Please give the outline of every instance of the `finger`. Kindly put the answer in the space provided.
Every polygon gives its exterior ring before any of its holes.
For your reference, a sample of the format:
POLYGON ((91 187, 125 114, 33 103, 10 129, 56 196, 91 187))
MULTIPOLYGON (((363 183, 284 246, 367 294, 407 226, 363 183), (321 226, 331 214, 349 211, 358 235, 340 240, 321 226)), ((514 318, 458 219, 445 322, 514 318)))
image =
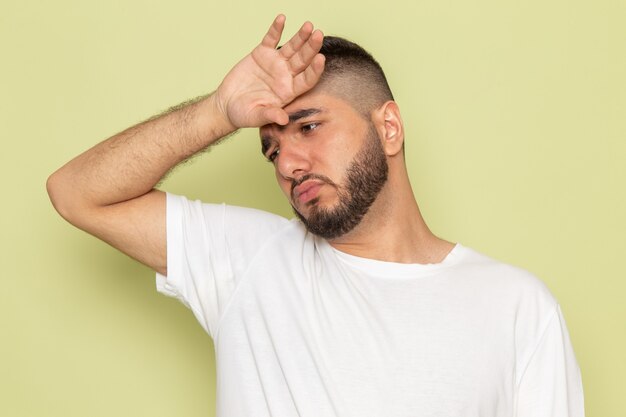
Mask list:
POLYGON ((287 59, 291 58, 302 46, 309 38, 313 30, 313 24, 307 21, 303 24, 299 30, 286 44, 281 47, 280 51, 281 55, 287 59))
POLYGON ((263 113, 264 118, 271 123, 275 123, 279 125, 287 125, 289 121, 289 117, 286 111, 281 108, 277 107, 271 107, 264 110, 263 113))
POLYGON ((320 30, 316 30, 311 35, 307 41, 302 46, 291 58, 288 63, 293 74, 297 74, 307 68, 318 53, 322 47, 324 34, 320 30))
POLYGON ((325 61, 325 57, 321 54, 317 54, 313 59, 310 65, 302 72, 294 78, 293 86, 295 95, 298 96, 313 88, 319 81, 324 69, 325 61))
POLYGON ((276 48, 279 42, 284 28, 286 17, 280 13, 274 20, 268 31, 264 37, 261 43, 262 45, 267 47, 276 48))

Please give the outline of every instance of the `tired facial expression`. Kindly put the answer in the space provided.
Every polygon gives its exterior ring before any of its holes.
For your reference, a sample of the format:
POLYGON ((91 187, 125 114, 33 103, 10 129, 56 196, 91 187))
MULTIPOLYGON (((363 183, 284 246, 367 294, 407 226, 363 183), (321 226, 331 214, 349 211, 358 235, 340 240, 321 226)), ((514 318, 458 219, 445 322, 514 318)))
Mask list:
POLYGON ((388 169, 386 157, 373 124, 364 118, 346 102, 332 96, 317 93, 301 97, 285 108, 291 117, 288 126, 268 125, 261 128, 262 153, 274 164, 279 185, 289 200, 295 212, 309 231, 327 239, 337 238, 354 229, 360 222, 386 182, 388 169))

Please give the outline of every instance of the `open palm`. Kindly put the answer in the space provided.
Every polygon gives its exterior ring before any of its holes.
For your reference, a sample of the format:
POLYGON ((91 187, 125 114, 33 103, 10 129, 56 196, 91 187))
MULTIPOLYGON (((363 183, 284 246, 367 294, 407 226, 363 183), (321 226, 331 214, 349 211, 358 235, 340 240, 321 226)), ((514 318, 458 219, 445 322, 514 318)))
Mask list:
POLYGON ((260 44, 228 73, 216 91, 217 98, 221 109, 234 127, 259 127, 269 123, 277 123, 283 125, 288 123, 288 115, 282 108, 299 96, 312 88, 319 80, 324 68, 324 56, 319 53, 323 40, 322 31, 313 30, 313 25, 308 22, 304 23, 298 32, 281 48, 276 50, 284 28, 285 16, 279 15, 275 20, 260 44))

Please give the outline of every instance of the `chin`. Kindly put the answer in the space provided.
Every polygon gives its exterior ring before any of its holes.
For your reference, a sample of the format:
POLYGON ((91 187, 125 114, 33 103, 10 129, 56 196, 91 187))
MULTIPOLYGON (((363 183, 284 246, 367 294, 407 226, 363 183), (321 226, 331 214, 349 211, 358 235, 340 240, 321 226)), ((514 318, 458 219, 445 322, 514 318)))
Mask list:
POLYGON ((316 197, 301 206, 303 207, 298 208, 294 205, 292 205, 293 209, 299 213, 301 217, 307 219, 313 210, 320 209, 331 211, 334 209, 334 206, 332 205, 320 203, 320 197, 316 197))

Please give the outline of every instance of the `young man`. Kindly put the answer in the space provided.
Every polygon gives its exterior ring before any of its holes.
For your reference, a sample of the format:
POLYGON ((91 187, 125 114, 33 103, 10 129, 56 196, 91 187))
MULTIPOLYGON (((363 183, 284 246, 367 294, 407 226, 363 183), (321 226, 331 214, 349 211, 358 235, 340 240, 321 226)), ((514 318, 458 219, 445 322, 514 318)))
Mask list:
POLYGON ((49 177, 48 188, 53 204, 64 218, 156 270, 158 290, 184 301, 214 340, 217 360, 218 415, 233 417, 266 416, 355 416, 562 417, 584 415, 581 377, 559 305, 542 282, 531 274, 435 236, 422 219, 409 182, 403 154, 404 133, 400 113, 378 63, 359 46, 338 38, 325 37, 308 22, 281 48, 277 49, 286 18, 278 16, 260 44, 232 69, 212 95, 119 133, 74 159, 49 177), (278 183, 299 219, 290 220, 252 209, 195 202, 153 189, 171 167, 241 127, 259 127, 263 154, 274 164, 278 183))

